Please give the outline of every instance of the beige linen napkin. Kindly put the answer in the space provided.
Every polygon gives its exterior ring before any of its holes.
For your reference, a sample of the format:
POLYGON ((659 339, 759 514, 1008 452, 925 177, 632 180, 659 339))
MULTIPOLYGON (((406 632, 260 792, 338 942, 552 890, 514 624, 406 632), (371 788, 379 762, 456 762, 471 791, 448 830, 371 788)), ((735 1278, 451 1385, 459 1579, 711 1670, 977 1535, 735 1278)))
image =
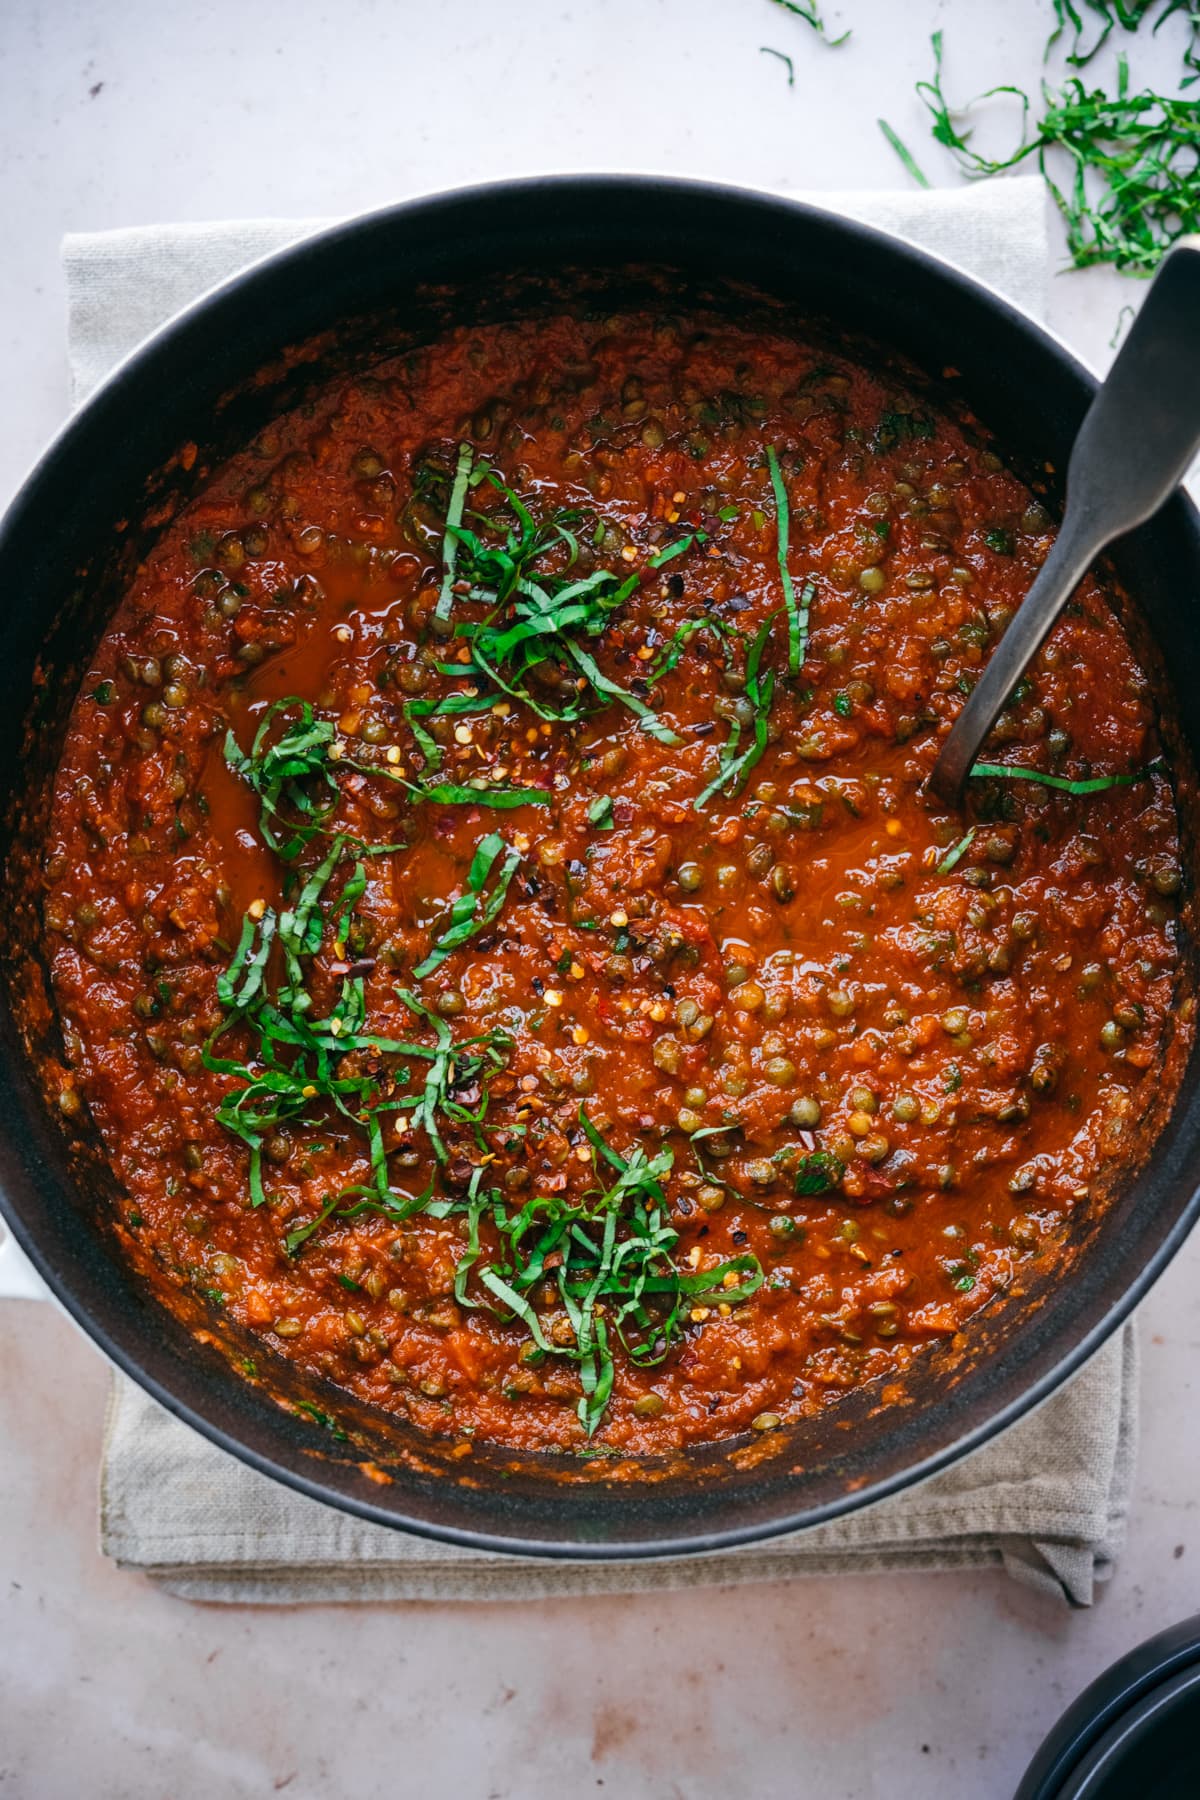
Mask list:
MULTIPOLYGON (((806 1573, 959 1568, 995 1565, 1076 1604, 1089 1604, 1121 1541, 1132 1478, 1136 1403, 1136 1348, 1130 1329, 1106 1346, 1065 1390, 990 1445, 916 1489, 829 1524, 738 1550, 702 1556, 609 1564, 551 1562, 458 1549, 359 1521, 271 1482, 208 1444, 120 1376, 113 1379, 101 1483, 101 1547, 122 1565, 143 1570, 181 1597, 232 1602, 383 1599, 514 1599, 770 1580, 806 1573)), ((73 398, 78 402, 142 338, 197 295, 256 258, 319 227, 324 221, 250 221, 144 228, 68 237, 65 246, 73 398)), ((1042 184, 1020 178, 947 193, 816 195, 816 201, 894 231, 961 265, 1032 313, 1042 312, 1049 258, 1042 184)))

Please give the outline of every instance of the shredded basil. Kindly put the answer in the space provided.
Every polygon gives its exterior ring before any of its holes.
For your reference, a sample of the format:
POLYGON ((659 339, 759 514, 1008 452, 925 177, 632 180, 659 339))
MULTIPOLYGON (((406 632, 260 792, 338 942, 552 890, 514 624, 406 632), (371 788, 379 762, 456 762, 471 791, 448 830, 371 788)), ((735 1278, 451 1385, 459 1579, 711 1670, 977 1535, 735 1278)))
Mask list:
POLYGON ((439 1203, 436 1216, 466 1215, 467 1246, 456 1273, 455 1290, 461 1304, 488 1309, 507 1322, 520 1322, 542 1355, 565 1358, 578 1364, 582 1390, 577 1413, 589 1436, 599 1427, 611 1399, 614 1376, 612 1346, 614 1335, 638 1367, 660 1364, 683 1333, 686 1308, 709 1297, 731 1306, 748 1299, 763 1283, 758 1259, 745 1254, 690 1273, 675 1262, 678 1233, 670 1223, 662 1181, 672 1168, 672 1151, 664 1146, 651 1157, 639 1146, 623 1157, 608 1144, 581 1108, 580 1123, 599 1161, 615 1172, 615 1179, 575 1203, 558 1196, 536 1196, 515 1210, 498 1190, 484 1190, 478 1168, 464 1201, 439 1203), (548 1281, 554 1288, 571 1330, 568 1340, 547 1333, 533 1297, 548 1281), (489 1258, 483 1248, 481 1228, 486 1222, 500 1248, 489 1258), (472 1293, 471 1279, 484 1291, 472 1293))
POLYGON ((738 636, 735 628, 715 615, 692 616, 682 621, 674 633, 661 659, 646 678, 649 685, 653 686, 678 665, 689 641, 696 633, 707 629, 729 642, 738 636))
MULTIPOLYGON (((218 978, 217 995, 225 1014, 203 1049, 204 1066, 236 1081, 217 1109, 216 1121, 248 1148, 250 1201, 257 1207, 267 1202, 263 1166, 264 1150, 273 1134, 289 1124, 313 1129, 330 1105, 366 1138, 371 1183, 330 1198, 312 1230, 334 1211, 345 1217, 368 1208, 403 1218, 422 1203, 391 1187, 382 1128, 388 1115, 407 1111, 425 1132, 439 1161, 447 1159, 440 1118, 474 1128, 477 1142, 488 1104, 487 1081, 505 1062, 512 1041, 500 1030, 456 1041, 445 1024, 408 991, 400 995, 411 1011, 434 1027, 434 1046, 385 1038, 367 1029, 364 977, 344 973, 334 1005, 324 1018, 317 1017, 307 978, 312 961, 327 941, 339 952, 353 911, 367 886, 364 864, 354 861, 335 906, 327 899, 330 883, 347 858, 347 840, 337 837, 290 907, 246 914, 231 962, 218 978), (245 1033, 251 1045, 246 1059, 215 1053, 219 1041, 236 1027, 245 1033), (412 1062, 429 1064, 416 1091, 406 1091, 412 1062), (268 976, 276 946, 282 965, 273 983, 268 976), (460 1091, 478 1090, 474 1106, 460 1097, 460 1091)), ((306 1225, 285 1239, 291 1254, 312 1233, 306 1225)), ((504 899, 502 888, 488 897, 483 911, 493 916, 504 899)))
POLYGON ((973 825, 957 843, 952 846, 942 857, 936 865, 936 873, 943 875, 951 873, 968 851, 976 836, 978 828, 973 825))
POLYGON ((285 860, 292 860, 305 845, 324 830, 337 805, 340 791, 328 755, 336 733, 332 722, 319 719, 308 702, 292 697, 274 702, 263 715, 248 754, 241 751, 232 730, 227 731, 223 750, 226 764, 254 790, 260 805, 259 829, 265 843, 285 860), (284 725, 278 736, 272 739, 273 726, 295 710, 300 716, 284 725))
POLYGON ((468 873, 466 889, 451 903, 448 926, 436 939, 429 953, 413 971, 414 978, 423 979, 441 965, 454 950, 486 929, 497 917, 503 905, 513 876, 521 860, 518 850, 507 846, 499 833, 490 833, 478 842, 468 873), (491 894, 485 896, 483 892, 495 873, 491 894))
MULTIPOLYGON (((787 68, 788 87, 794 87, 795 77, 794 67, 791 57, 769 46, 760 46, 760 53, 768 54, 777 59, 787 68)), ((724 511, 720 516, 724 517, 724 511)))
MULTIPOLYGON (((472 677, 524 704, 545 720, 570 721, 583 717, 589 692, 619 702, 638 717, 646 733, 671 746, 680 740, 638 696, 603 673, 584 644, 600 636, 643 581, 640 572, 621 577, 601 568, 573 578, 580 551, 577 529, 583 516, 576 510, 561 511, 539 522, 525 502, 485 460, 464 445, 459 456, 470 455, 468 484, 486 483, 502 496, 502 507, 472 512, 470 527, 447 516, 443 542, 443 596, 462 589, 466 598, 490 608, 484 620, 459 620, 455 631, 470 649, 470 664, 441 664, 442 673, 472 677), (545 677, 557 678, 558 699, 545 677), (451 558, 452 581, 446 582, 447 558, 451 558), (547 558, 556 559, 558 567, 545 568, 547 558)), ((656 571, 703 540, 702 533, 690 533, 647 558, 647 570, 656 571)))
POLYGON ((403 709, 405 719, 413 733, 419 750, 424 758, 426 775, 438 772, 445 757, 442 747, 424 727, 421 721, 431 716, 449 717, 475 715, 490 712, 496 703, 492 695, 481 695, 472 690, 448 694, 439 699, 415 699, 406 702, 403 709))
POLYGON ((1069 24, 1073 29, 1073 39, 1066 55, 1067 63, 1077 68, 1087 65, 1107 41, 1115 25, 1131 33, 1136 31, 1156 5, 1161 4, 1161 10, 1152 27, 1154 35, 1175 13, 1184 12, 1189 28, 1189 39, 1183 54, 1184 66, 1192 72, 1180 81, 1181 88, 1188 89, 1200 76, 1197 41, 1200 36, 1200 7, 1195 0, 1085 0, 1096 21, 1096 35, 1090 45, 1084 45, 1085 23, 1073 0, 1053 0, 1056 26, 1045 44, 1047 57, 1069 24))
POLYGON ((829 1152, 817 1151, 805 1155, 797 1165, 794 1177, 794 1192, 799 1196, 816 1196, 832 1190, 840 1184, 845 1167, 838 1157, 829 1152))
MULTIPOLYGON (((294 859, 316 836, 327 835, 340 798, 338 770, 347 769, 400 786, 414 802, 482 806, 504 811, 527 805, 548 805, 551 797, 547 790, 469 783, 411 781, 394 768, 347 754, 331 721, 318 719, 309 703, 294 696, 273 703, 261 720, 249 753, 241 751, 231 730, 227 732, 223 753, 228 766, 254 790, 260 802, 259 829, 265 843, 286 862, 294 859), (276 738, 270 736, 275 723, 293 711, 299 714, 276 738)), ((470 706, 429 703, 429 710, 459 712, 483 710, 474 700, 470 706)), ((421 733, 436 754, 430 770, 440 767, 441 752, 434 739, 421 733)))
POLYGON ((443 542, 443 575, 434 614, 440 619, 448 619, 451 611, 461 526, 467 492, 473 470, 473 454, 470 444, 460 444, 454 479, 447 509, 443 542))
MULTIPOLYGON (((249 1183, 252 1205, 264 1205, 263 1152, 270 1137, 287 1123, 311 1124, 320 1116, 318 1104, 331 1104, 355 1127, 366 1131, 374 1185, 381 1198, 390 1195, 380 1116, 398 1104, 384 1095, 386 1059, 403 1054, 403 1046, 367 1031, 363 976, 343 975, 335 1003, 324 1018, 316 1017, 306 971, 326 937, 325 893, 346 852, 346 840, 338 838, 304 884, 294 905, 279 913, 271 907, 246 916, 231 963, 218 979, 217 994, 225 1015, 203 1048, 204 1066, 241 1082, 221 1100, 216 1121, 245 1144, 249 1154, 249 1183), (237 1026, 251 1039, 247 1060, 216 1054, 216 1044, 237 1026), (282 972, 272 987, 267 973, 274 944, 282 950, 282 972), (345 1060, 351 1051, 367 1052, 361 1069, 349 1070, 345 1060)), ((344 930, 347 912, 366 884, 361 862, 348 875, 333 931, 344 930)))
POLYGON ((784 598, 788 629, 788 670, 793 676, 799 673, 806 655, 810 604, 814 591, 813 584, 809 582, 798 600, 788 565, 790 518, 788 498, 775 446, 768 446, 766 455, 775 500, 777 531, 777 558, 784 598))
POLYGON ((835 38, 830 38, 817 0, 771 0, 783 10, 801 19, 830 49, 842 46, 851 37, 851 30, 848 29, 835 38))
POLYGON ((305 1401, 287 1402, 292 1412, 305 1414, 315 1423, 327 1430, 334 1439, 340 1442, 349 1442, 348 1433, 340 1426, 335 1418, 311 1402, 305 1401))
MULTIPOLYGON (((951 106, 942 87, 943 39, 941 31, 933 33, 934 73, 915 88, 929 111, 932 137, 951 153, 960 171, 972 179, 994 175, 1034 157, 1065 223, 1071 264, 1078 269, 1105 262, 1126 273, 1148 277, 1177 238, 1200 229, 1200 108, 1191 100, 1131 89, 1128 59, 1118 56, 1115 91, 1087 87, 1077 74, 1067 77, 1058 89, 1043 83, 1040 118, 1028 94, 1014 84, 999 83, 963 106, 951 106), (972 148, 970 127, 963 122, 978 103, 999 96, 1011 96, 1021 104, 1021 129, 1014 150, 996 159, 972 148)), ((1077 28, 1069 62, 1078 69, 1088 62, 1116 22, 1133 31, 1151 11, 1149 0, 1088 0, 1091 8, 1105 23, 1097 43, 1084 51, 1080 44, 1081 16, 1071 0, 1055 0, 1058 25, 1051 46, 1068 20, 1077 28)), ((1177 11, 1184 11, 1192 28, 1184 60, 1189 72, 1181 86, 1200 80, 1200 9, 1195 0, 1166 0, 1153 29, 1177 11)), ((889 126, 882 128, 911 175, 923 181, 912 159, 889 126)))
POLYGON ((500 1029, 456 1040, 444 1020, 431 1012, 412 991, 397 990, 405 1005, 434 1032, 435 1042, 432 1048, 416 1042, 404 1042, 400 1053, 429 1063, 419 1093, 398 1096, 395 1109, 411 1111, 414 1123, 422 1127, 440 1163, 449 1159, 439 1124, 440 1117, 472 1128, 479 1148, 486 1148, 481 1132, 488 1108, 487 1081, 503 1067, 512 1045, 511 1037, 500 1029), (480 1096, 474 1106, 461 1096, 478 1088, 480 1096))
POLYGON ((745 694, 753 708, 753 740, 743 749, 739 750, 742 732, 741 722, 735 718, 731 721, 729 735, 720 753, 718 770, 693 803, 695 810, 701 810, 716 792, 735 793, 742 785, 767 748, 769 716, 775 683, 775 672, 761 673, 761 662, 776 614, 772 614, 763 624, 754 640, 747 660, 745 694))
POLYGON ((1076 779, 1067 778, 1020 766, 979 762, 970 767, 969 776, 974 779, 1010 779, 1027 781, 1075 795, 1083 795, 1137 783, 1147 778, 1160 767, 1157 762, 1131 773, 1076 779))
POLYGON ((896 154, 911 177, 921 188, 930 189, 931 184, 918 165, 914 157, 887 121, 878 117, 877 123, 885 138, 896 154))

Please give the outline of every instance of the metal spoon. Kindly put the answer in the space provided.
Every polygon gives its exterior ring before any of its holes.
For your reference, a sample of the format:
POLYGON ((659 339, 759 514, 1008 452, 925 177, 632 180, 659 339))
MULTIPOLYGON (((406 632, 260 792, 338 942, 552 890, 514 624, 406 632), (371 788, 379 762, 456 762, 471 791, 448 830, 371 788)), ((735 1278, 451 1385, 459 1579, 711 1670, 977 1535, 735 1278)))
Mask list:
POLYGON ((976 757, 1009 696, 1093 561, 1108 544, 1148 518, 1170 497, 1200 447, 1200 236, 1183 239, 1165 259, 1109 373, 1086 414, 1068 461, 1066 506, 1062 525, 1048 556, 941 749, 929 778, 929 788, 946 803, 954 806, 976 757))

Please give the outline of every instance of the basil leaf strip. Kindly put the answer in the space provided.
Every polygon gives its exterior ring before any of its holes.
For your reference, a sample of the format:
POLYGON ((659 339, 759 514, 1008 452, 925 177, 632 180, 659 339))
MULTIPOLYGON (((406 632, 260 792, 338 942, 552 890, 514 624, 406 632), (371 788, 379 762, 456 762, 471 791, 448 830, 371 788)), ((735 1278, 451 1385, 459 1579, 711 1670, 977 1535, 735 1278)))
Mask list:
POLYGON ((413 971, 415 979, 423 979, 443 963, 454 950, 486 929, 500 913, 513 876, 521 860, 520 852, 506 845, 499 833, 490 833, 478 842, 468 873, 466 889, 451 903, 448 926, 436 939, 429 953, 413 971), (484 898, 484 890, 499 862, 492 891, 484 898))
POLYGON ((1131 773, 1076 779, 1067 778, 1020 766, 979 762, 973 765, 969 771, 969 779, 1010 779, 1027 781, 1070 794, 1083 795, 1134 784, 1146 779, 1161 766, 1156 762, 1131 773))

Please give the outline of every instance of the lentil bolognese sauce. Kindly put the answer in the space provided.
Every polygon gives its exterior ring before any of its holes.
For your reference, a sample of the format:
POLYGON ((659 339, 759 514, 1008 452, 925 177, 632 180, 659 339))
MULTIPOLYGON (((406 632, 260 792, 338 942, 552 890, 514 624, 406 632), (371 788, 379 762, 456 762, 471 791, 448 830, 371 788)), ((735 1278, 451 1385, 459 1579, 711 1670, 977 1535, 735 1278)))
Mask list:
POLYGON ((784 1424, 906 1364, 1031 1270, 1064 1255, 1069 1228, 1131 1164, 1137 1122, 1172 1079, 1167 1045, 1191 1032, 1178 952, 1179 836, 1148 682, 1103 585, 1090 578, 1015 694, 957 817, 923 792, 937 746, 1052 540, 1052 517, 963 412, 882 360, 816 332, 631 313, 462 329, 331 384, 218 468, 161 535, 108 628, 78 696, 55 787, 44 920, 69 1067, 59 1104, 97 1126, 138 1234, 172 1281, 191 1284, 290 1359, 423 1428, 531 1448, 661 1452, 784 1424))

